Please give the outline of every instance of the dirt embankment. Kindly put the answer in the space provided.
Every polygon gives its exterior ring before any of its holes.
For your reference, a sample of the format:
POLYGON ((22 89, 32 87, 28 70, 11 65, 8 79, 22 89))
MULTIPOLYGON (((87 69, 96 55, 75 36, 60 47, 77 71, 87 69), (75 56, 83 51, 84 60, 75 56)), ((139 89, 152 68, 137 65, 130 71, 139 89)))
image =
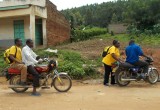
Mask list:
MULTIPOLYGON (((74 43, 66 45, 61 46, 57 46, 56 48, 61 49, 73 50, 81 53, 81 55, 85 58, 93 59, 101 57, 101 53, 102 53, 104 47, 107 46, 111 45, 112 44, 112 40, 95 39, 91 40, 90 40, 79 42, 74 43)), ((152 56, 154 60, 154 63, 153 63, 156 68, 158 68, 159 71, 160 69, 160 49, 158 48, 150 47, 146 46, 142 46, 142 48, 145 54, 149 56, 152 56)), ((122 52, 123 50, 123 53, 125 48, 128 44, 128 42, 121 42, 121 46, 120 51, 122 52)), ((123 56, 121 57, 125 59, 125 56, 123 56)))

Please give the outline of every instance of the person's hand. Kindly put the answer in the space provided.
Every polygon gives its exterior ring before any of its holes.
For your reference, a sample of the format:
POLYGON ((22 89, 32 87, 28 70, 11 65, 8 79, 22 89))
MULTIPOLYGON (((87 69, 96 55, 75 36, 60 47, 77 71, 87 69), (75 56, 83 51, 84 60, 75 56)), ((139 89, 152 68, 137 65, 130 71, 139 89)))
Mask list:
POLYGON ((120 54, 121 55, 125 55, 125 52, 122 51, 120 54))
POLYGON ((38 64, 40 64, 44 61, 41 59, 40 59, 38 60, 38 64))
POLYGON ((26 64, 23 62, 16 62, 19 64, 26 64))
POLYGON ((122 64, 123 62, 124 64, 124 61, 120 59, 119 60, 118 62, 122 64))

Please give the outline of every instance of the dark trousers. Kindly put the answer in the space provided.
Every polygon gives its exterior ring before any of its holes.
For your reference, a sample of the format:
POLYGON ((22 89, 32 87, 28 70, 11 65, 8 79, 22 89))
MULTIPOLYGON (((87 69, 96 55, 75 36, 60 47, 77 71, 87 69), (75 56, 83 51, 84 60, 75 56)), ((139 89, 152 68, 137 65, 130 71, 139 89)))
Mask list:
POLYGON ((105 72, 104 79, 104 85, 107 83, 109 83, 109 76, 111 73, 111 84, 114 84, 115 82, 115 76, 112 72, 112 70, 111 66, 109 66, 105 64, 104 65, 105 72))
POLYGON ((32 74, 33 76, 33 87, 39 87, 40 86, 39 81, 39 74, 31 64, 30 66, 28 66, 27 70, 29 74, 32 74))
POLYGON ((147 73, 148 73, 149 64, 147 62, 139 60, 139 61, 133 64, 135 66, 137 66, 143 68, 145 70, 142 72, 147 73))

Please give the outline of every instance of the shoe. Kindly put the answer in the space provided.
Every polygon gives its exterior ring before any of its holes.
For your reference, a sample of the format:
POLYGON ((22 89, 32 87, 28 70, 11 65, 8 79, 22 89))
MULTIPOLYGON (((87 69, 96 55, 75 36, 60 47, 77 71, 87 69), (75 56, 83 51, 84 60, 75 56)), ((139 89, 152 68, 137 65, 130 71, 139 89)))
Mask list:
POLYGON ((111 83, 111 85, 114 85, 118 83, 116 83, 111 83))
POLYGON ((32 92, 31 96, 41 96, 41 94, 37 92, 33 93, 32 92))
POLYGON ((50 87, 46 86, 42 87, 40 88, 42 89, 50 89, 50 87))
POLYGON ((104 86, 111 86, 109 85, 111 84, 108 83, 104 84, 104 86))

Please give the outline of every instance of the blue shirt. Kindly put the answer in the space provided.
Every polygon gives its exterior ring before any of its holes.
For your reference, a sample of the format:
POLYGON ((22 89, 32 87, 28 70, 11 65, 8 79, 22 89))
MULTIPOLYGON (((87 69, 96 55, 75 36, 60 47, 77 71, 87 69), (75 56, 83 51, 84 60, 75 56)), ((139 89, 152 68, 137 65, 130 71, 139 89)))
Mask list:
POLYGON ((141 48, 139 48, 141 47, 133 43, 127 47, 126 46, 126 50, 125 50, 127 58, 126 57, 126 62, 133 64, 137 62, 138 60, 139 62, 139 56, 142 56, 143 54, 143 52, 141 48))

